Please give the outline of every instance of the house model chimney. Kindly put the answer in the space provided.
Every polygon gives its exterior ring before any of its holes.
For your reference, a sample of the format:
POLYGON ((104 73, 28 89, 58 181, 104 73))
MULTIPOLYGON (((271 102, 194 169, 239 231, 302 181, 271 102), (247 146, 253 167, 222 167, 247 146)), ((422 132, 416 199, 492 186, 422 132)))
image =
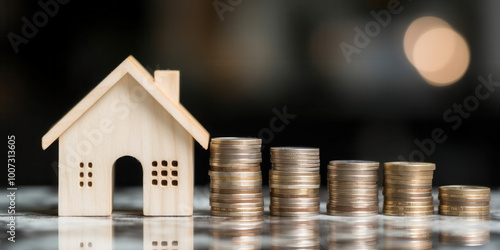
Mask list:
POLYGON ((173 101, 176 103, 179 103, 180 89, 180 72, 177 70, 157 70, 154 72, 154 76, 155 82, 164 93, 167 96, 173 101))

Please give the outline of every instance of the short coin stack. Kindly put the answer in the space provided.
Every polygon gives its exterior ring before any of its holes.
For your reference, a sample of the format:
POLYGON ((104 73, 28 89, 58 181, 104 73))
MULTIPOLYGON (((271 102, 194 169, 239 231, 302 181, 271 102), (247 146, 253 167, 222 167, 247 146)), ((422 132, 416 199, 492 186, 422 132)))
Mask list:
POLYGON ((209 173, 211 181, 210 184, 210 202, 211 210, 210 214, 216 216, 258 216, 263 215, 264 206, 262 190, 262 175, 260 165, 261 161, 261 139, 255 138, 227 137, 222 137, 218 138, 212 138, 210 146, 210 165, 211 169, 209 173))
POLYGON ((377 182, 378 178, 379 162, 369 161, 346 160, 342 161, 330 161, 328 168, 328 180, 329 200, 327 204, 327 214, 331 215, 348 216, 366 216, 377 215, 379 210, 378 203, 378 187, 377 182))
POLYGON ((486 187, 477 186, 455 185, 448 186, 443 186, 439 187, 439 195, 438 197, 440 202, 439 207, 439 215, 464 216, 489 216, 490 210, 490 188, 486 187))
POLYGON ((282 216, 298 216, 317 215, 319 212, 319 198, 320 176, 319 169, 320 165, 319 152, 319 148, 289 147, 273 147, 271 150, 271 157, 272 167, 269 178, 271 192, 270 194, 271 198, 270 211, 271 215, 282 216))
POLYGON ((402 216, 425 216, 434 214, 434 207, 432 193, 432 186, 433 172, 436 168, 434 163, 414 162, 389 162, 384 164, 384 178, 383 189, 384 199, 383 214, 387 215, 402 216))

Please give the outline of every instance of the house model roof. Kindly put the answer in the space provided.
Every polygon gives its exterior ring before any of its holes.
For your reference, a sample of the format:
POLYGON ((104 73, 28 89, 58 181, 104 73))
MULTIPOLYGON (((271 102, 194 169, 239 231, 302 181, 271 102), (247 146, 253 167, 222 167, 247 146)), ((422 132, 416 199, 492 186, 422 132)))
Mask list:
POLYGON ((179 103, 172 100, 168 95, 163 92, 155 82, 153 77, 132 55, 126 59, 103 80, 84 98, 74 107, 46 133, 42 139, 42 148, 46 149, 56 140, 76 121, 103 96, 127 73, 131 75, 168 113, 172 115, 175 120, 206 150, 208 147, 210 135, 198 121, 179 103))

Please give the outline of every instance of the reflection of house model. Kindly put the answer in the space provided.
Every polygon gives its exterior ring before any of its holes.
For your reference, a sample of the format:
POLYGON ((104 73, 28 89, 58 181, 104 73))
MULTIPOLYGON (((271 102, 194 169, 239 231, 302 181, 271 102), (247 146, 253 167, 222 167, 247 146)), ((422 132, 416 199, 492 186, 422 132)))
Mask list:
POLYGON ((44 150, 59 138, 59 216, 109 216, 112 210, 112 197, 115 161, 122 156, 133 156, 141 163, 143 170, 144 215, 159 216, 192 216, 193 206, 194 151, 193 138, 204 148, 208 148, 209 134, 179 102, 179 71, 155 71, 154 79, 131 55, 124 61, 42 137, 42 146, 44 150))

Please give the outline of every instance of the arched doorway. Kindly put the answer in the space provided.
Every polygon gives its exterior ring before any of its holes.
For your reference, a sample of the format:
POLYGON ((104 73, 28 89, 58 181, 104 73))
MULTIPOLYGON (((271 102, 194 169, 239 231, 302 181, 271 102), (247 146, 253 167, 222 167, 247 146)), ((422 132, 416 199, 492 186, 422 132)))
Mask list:
POLYGON ((118 158, 113 165, 113 212, 131 214, 142 214, 143 208, 143 168, 141 162, 135 158, 129 155, 118 158))

